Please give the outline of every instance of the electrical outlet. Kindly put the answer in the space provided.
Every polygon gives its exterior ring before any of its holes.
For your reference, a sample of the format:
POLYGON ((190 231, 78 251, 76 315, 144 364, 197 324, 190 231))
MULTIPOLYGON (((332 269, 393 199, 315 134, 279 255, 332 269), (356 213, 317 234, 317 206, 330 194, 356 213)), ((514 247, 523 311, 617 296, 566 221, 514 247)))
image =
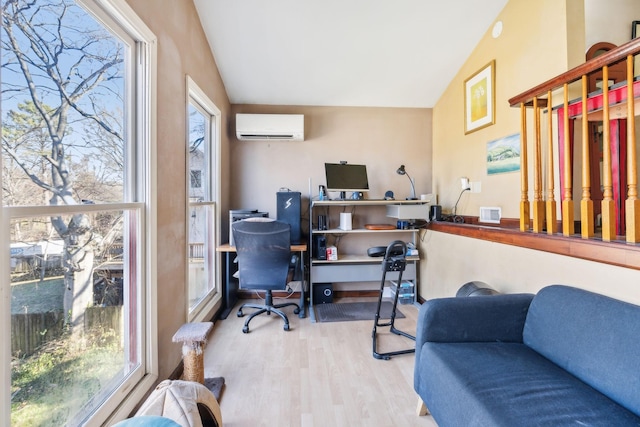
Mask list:
POLYGON ((479 181, 475 182, 471 182, 470 185, 470 192, 473 193, 480 193, 481 191, 481 182, 479 181))
POLYGON ((465 177, 462 177, 461 180, 461 186, 462 190, 467 190, 470 188, 469 185, 469 179, 465 177))

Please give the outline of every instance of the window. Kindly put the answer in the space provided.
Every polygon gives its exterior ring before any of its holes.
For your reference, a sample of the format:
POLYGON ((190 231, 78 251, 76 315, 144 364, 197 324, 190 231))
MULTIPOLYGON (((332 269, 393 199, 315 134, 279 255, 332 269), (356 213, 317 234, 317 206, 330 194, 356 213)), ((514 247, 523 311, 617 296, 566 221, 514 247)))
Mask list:
POLYGON ((155 213, 149 185, 154 168, 150 142, 152 135, 152 69, 155 63, 155 43, 153 35, 122 0, 76 3, 71 0, 3 0, 2 57, 2 211, 1 238, 11 243, 0 267, 0 295, 6 304, 2 311, 11 313, 0 320, 4 352, 0 357, 0 377, 4 378, 0 392, 0 425, 101 425, 119 408, 126 413, 134 407, 124 399, 134 388, 139 398, 155 380, 155 352, 149 350, 155 340, 147 321, 155 308, 150 304, 153 279, 154 247, 149 227, 155 213))
POLYGON ((187 282, 188 286, 189 320, 201 319, 207 309, 220 300, 220 292, 216 287, 218 270, 216 266, 215 245, 219 234, 217 228, 219 221, 217 209, 218 181, 218 168, 216 162, 219 157, 220 125, 220 112, 217 108, 191 78, 187 78, 187 94, 188 133, 186 140, 187 162, 187 175, 189 201, 187 206, 188 264, 187 282))
POLYGON ((191 170, 190 172, 190 176, 191 188, 194 189, 198 188, 202 188, 202 171, 200 170, 191 170))

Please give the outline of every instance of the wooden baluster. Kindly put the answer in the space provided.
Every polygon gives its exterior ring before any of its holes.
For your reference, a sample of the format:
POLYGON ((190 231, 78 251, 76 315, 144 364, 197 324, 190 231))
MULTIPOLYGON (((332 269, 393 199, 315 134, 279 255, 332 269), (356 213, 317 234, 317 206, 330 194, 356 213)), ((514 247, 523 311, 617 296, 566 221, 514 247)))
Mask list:
POLYGON ((572 164, 571 147, 569 125, 569 118, 568 85, 566 82, 563 87, 564 91, 564 113, 563 117, 564 127, 564 142, 563 140, 564 148, 563 182, 562 211, 562 215, 563 235, 568 236, 574 234, 574 212, 572 180, 572 164))
POLYGON ((615 240, 616 236, 616 215, 615 204, 613 197, 612 173, 611 168, 612 163, 611 154, 610 115, 609 98, 609 87, 608 82, 609 70, 606 64, 603 69, 603 162, 602 171, 603 199, 601 204, 602 216, 602 237, 603 241, 608 241, 615 240))
POLYGON ((534 122, 535 149, 534 164, 534 189, 533 212, 533 232, 538 233, 543 231, 545 210, 544 201, 542 197, 542 171, 541 148, 540 121, 540 110, 538 98, 534 96, 533 100, 534 122))
POLYGON ((582 75, 582 156, 582 196, 580 204, 581 208, 581 234, 583 239, 588 239, 594 237, 593 201, 591 200, 590 183, 590 165, 589 142, 588 115, 587 96, 588 96, 587 85, 587 75, 582 75))
POLYGON ((548 141, 547 148, 548 152, 547 173, 547 189, 546 212, 546 216, 547 234, 555 234, 557 231, 556 208, 556 203, 554 193, 555 189, 554 184, 554 161, 553 144, 552 93, 549 89, 547 97, 548 129, 548 141))
POLYGON ((520 103, 521 123, 521 151, 520 156, 521 160, 521 190, 520 213, 520 231, 528 231, 530 228, 530 204, 528 198, 528 167, 527 144, 526 108, 524 103, 520 103))
POLYGON ((637 179, 636 135, 635 124, 635 114, 633 81, 634 75, 634 55, 628 55, 627 58, 627 188, 627 198, 625 202, 626 234, 626 241, 629 243, 638 243, 640 240, 640 201, 638 200, 637 179))

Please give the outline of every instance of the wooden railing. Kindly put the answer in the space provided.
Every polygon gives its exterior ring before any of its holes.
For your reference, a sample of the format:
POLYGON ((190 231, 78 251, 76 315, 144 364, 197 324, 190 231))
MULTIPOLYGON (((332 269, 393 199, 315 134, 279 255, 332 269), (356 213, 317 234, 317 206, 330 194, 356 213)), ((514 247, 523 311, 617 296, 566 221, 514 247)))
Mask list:
POLYGON ((521 177, 520 230, 552 234, 557 233, 557 208, 554 196, 556 179, 560 181, 562 232, 566 237, 575 234, 575 220, 573 170, 575 164, 581 165, 580 235, 586 239, 594 238, 594 202, 591 192, 591 174, 594 167, 590 157, 589 120, 602 121, 602 171, 601 232, 603 241, 617 240, 619 232, 625 235, 627 243, 638 243, 640 239, 640 202, 638 195, 635 117, 636 103, 640 94, 640 82, 634 80, 634 57, 640 53, 640 39, 634 39, 510 99, 511 107, 519 107, 521 112, 521 177), (614 146, 627 154, 614 153, 620 157, 612 157, 612 122, 627 118, 624 134, 614 136, 622 143, 622 147, 614 146), (609 67, 620 63, 626 63, 626 80, 624 84, 609 85, 609 67), (581 159, 574 159, 573 140, 573 125, 576 118, 582 121, 581 159), (533 142, 533 200, 529 201, 529 161, 527 142, 530 137, 533 142), (588 93, 588 79, 591 74, 602 72, 602 91, 588 93), (554 165, 554 113, 557 118, 559 165, 554 165), (541 123, 541 113, 547 113, 546 146, 542 146, 543 129, 541 123), (613 185, 613 181, 626 183, 623 194, 613 185), (527 119, 533 114, 532 135, 528 135, 527 119), (569 101, 571 90, 580 94, 576 100, 569 101), (554 109, 555 95, 562 99, 554 109), (611 107, 616 107, 615 118, 611 118, 611 107), (542 157, 543 149, 549 154, 542 157), (624 174, 621 178, 615 174, 624 174))

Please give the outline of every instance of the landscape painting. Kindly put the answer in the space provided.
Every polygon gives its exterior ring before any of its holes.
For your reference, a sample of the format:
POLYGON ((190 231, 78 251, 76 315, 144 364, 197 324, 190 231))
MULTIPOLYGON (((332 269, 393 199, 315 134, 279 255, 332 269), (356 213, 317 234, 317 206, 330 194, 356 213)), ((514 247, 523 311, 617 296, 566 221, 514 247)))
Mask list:
POLYGON ((487 172, 489 175, 516 171, 520 170, 520 134, 516 133, 487 143, 487 172))

